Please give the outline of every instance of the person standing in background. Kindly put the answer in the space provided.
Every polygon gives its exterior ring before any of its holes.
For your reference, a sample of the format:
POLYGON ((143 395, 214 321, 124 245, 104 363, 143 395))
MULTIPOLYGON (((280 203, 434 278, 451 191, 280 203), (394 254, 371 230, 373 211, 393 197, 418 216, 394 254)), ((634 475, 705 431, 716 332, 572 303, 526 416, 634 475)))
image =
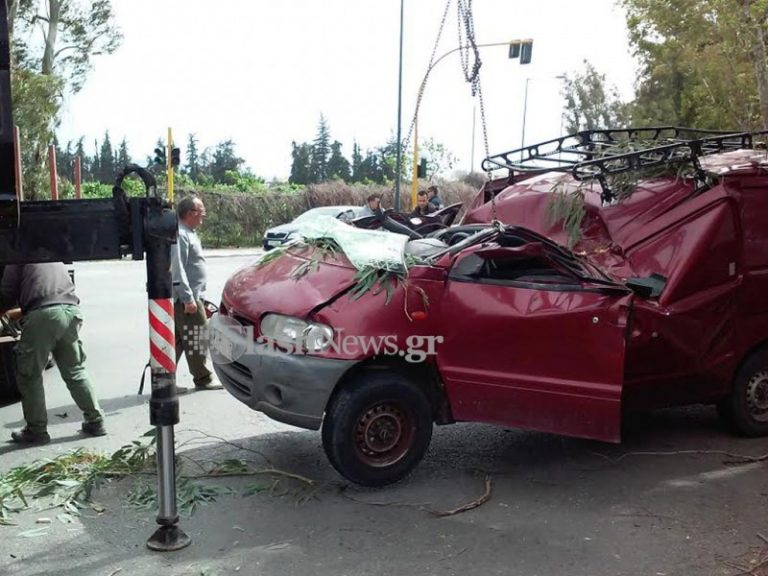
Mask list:
MULTIPOLYGON (((196 390, 208 390, 221 389, 222 385, 217 380, 208 366, 206 349, 200 344, 204 341, 203 334, 207 327, 207 319, 202 298, 206 288, 207 270, 201 242, 196 232, 206 215, 205 206, 200 198, 190 196, 181 200, 176 208, 179 222, 177 243, 172 246, 171 258, 173 282, 176 355, 177 365, 183 351, 196 390)), ((187 392, 185 388, 178 388, 178 392, 187 392)))

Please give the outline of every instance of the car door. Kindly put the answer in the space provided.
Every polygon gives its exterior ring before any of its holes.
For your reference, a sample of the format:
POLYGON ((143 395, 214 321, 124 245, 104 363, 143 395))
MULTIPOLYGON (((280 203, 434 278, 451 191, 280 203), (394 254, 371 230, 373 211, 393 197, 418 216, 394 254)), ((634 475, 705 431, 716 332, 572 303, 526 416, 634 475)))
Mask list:
POLYGON ((597 281, 592 283, 568 274, 543 256, 507 250, 484 256, 482 250, 458 259, 450 272, 442 307, 451 314, 437 360, 454 417, 458 420, 487 422, 560 434, 619 442, 626 329, 632 296, 624 287, 597 281))

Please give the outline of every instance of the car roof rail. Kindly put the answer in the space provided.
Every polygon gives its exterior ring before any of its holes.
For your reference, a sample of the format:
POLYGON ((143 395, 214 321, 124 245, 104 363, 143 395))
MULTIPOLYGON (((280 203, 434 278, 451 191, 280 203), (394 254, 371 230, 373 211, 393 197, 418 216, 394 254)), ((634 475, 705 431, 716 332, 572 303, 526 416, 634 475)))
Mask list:
POLYGON ((755 137, 768 135, 768 130, 753 132, 707 130, 673 126, 586 130, 489 156, 483 160, 482 167, 487 172, 499 169, 507 169, 513 172, 543 172, 556 171, 570 173, 577 181, 598 180, 602 189, 601 199, 605 204, 617 198, 611 189, 608 178, 623 173, 645 169, 686 164, 692 165, 697 188, 706 185, 706 175, 699 162, 699 157, 731 150, 765 147, 765 141, 756 141, 755 137))

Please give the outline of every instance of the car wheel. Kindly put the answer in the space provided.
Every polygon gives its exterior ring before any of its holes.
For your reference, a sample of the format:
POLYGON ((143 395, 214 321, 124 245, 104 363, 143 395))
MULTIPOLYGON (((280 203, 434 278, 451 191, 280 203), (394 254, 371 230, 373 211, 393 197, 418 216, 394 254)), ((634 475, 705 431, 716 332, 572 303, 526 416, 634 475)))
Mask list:
POLYGON ((395 373, 369 373, 364 374, 339 390, 330 401, 322 427, 322 438, 324 450, 334 468, 343 476, 354 483, 366 486, 381 486, 397 482, 409 474, 422 458, 431 440, 433 422, 431 406, 425 394, 409 380, 395 373))
POLYGON ((731 395, 718 404, 718 410, 725 423, 729 425, 742 435, 752 437, 768 435, 768 351, 764 350, 755 353, 747 360, 737 373, 731 395))

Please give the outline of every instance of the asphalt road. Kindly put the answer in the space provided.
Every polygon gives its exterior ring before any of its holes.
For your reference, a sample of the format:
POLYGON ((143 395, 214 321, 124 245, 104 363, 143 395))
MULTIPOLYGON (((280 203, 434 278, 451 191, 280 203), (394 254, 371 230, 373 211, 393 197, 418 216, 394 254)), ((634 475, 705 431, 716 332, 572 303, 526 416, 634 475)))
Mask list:
MULTIPOLYGON (((369 490, 347 485, 325 461, 318 434, 277 424, 237 402, 222 390, 183 395, 177 436, 184 462, 237 458, 314 479, 312 488, 284 476, 204 480, 234 490, 182 520, 182 526, 193 538, 192 546, 177 553, 160 554, 147 551, 144 543, 155 528, 154 511, 135 510, 124 502, 136 479, 108 483, 93 496, 107 509, 102 514, 88 510, 72 524, 56 522, 56 510, 29 510, 15 516, 18 526, 0 526, 0 573, 7 576, 58 575, 67 576, 260 574, 264 576, 409 575, 648 575, 652 576, 731 575, 755 568, 768 549, 759 535, 768 536, 768 463, 739 461, 734 455, 762 456, 768 453, 768 439, 737 439, 721 428, 710 406, 660 412, 631 422, 622 446, 469 424, 436 428, 429 454, 411 477, 392 488, 369 490), (491 499, 473 510, 440 517, 434 511, 452 511, 481 497, 488 478, 491 484, 491 499), (42 537, 20 537, 42 516, 54 519, 42 537)), ((52 443, 44 447, 19 450, 0 441, 0 472, 38 458, 49 458, 81 446, 111 452, 149 430, 146 398, 135 395, 148 352, 143 262, 78 263, 75 274, 86 320, 83 333, 90 371, 107 414, 108 437, 87 440, 79 435, 80 417, 55 369, 45 374, 52 443)), ((210 296, 215 302, 228 275, 252 259, 249 255, 210 258, 210 296)), ((0 408, 0 435, 22 425, 20 404, 0 408)), ((179 374, 180 385, 192 385, 184 365, 179 374)))

